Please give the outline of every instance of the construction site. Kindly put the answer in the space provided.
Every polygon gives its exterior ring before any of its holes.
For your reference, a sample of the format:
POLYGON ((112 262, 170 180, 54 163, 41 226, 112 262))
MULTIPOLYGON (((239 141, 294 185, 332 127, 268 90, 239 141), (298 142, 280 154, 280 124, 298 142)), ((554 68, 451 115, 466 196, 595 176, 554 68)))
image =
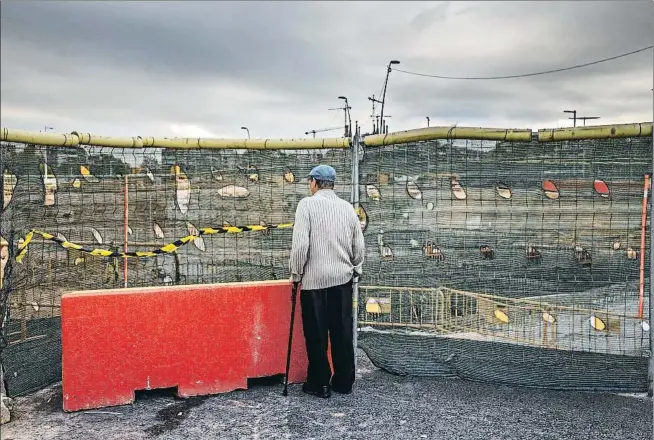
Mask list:
MULTIPOLYGON (((247 377, 250 391, 207 399, 208 391, 173 404, 164 395, 138 394, 152 388, 150 380, 133 383, 130 409, 97 404, 78 408, 61 397, 79 373, 65 349, 81 351, 93 370, 95 347, 122 346, 121 335, 140 334, 147 321, 159 329, 182 325, 183 334, 199 343, 207 331, 195 320, 208 304, 191 303, 188 318, 181 312, 168 317, 165 305, 126 306, 119 310, 116 302, 98 304, 85 327, 73 327, 91 315, 62 314, 62 297, 85 291, 138 294, 139 289, 186 292, 186 288, 286 281, 295 207, 308 193, 305 176, 316 163, 329 164, 338 170, 335 192, 357 209, 367 248, 364 274, 359 282, 356 306, 361 394, 343 401, 353 412, 321 413, 324 437, 434 438, 430 430, 417 434, 415 421, 395 426, 375 411, 373 402, 419 392, 428 406, 430 392, 452 393, 452 405, 463 405, 462 413, 479 411, 462 402, 477 387, 489 387, 492 407, 506 405, 506 393, 532 403, 567 392, 565 399, 584 401, 587 392, 647 393, 650 355, 650 251, 652 122, 567 129, 501 129, 462 127, 437 127, 362 136, 356 126, 352 137, 289 140, 121 138, 78 133, 58 134, 2 129, 2 265, 3 367, 8 396, 26 404, 3 438, 86 438, 77 410, 85 409, 110 438, 178 437, 201 438, 203 429, 256 438, 301 438, 305 423, 293 408, 306 402, 277 397, 279 389, 256 377, 247 377), (257 423, 203 427, 185 416, 198 405, 208 409, 252 408, 257 423), (138 415, 151 404, 160 409, 162 423, 129 435, 111 423, 138 415), (106 340, 87 326, 105 324, 100 306, 122 330, 106 340), (49 421, 32 437, 24 432, 38 413, 49 421), (88 333, 85 345, 79 345, 79 330, 88 333), (63 348, 64 391, 56 384, 61 381, 63 348), (181 423, 194 425, 192 430, 179 431, 181 423), (435 382, 434 378, 474 381, 435 382)), ((645 433, 599 423, 599 438, 644 438, 645 433)), ((258 322, 261 312, 243 291, 242 313, 258 322)), ((499 438, 523 438, 494 424, 486 433, 499 438)), ((602 423, 610 423, 608 396, 591 394, 607 411, 602 423)), ((629 408, 648 399, 613 396, 629 408)), ((651 410, 638 413, 651 424, 651 410)), ((512 414, 501 422, 512 425, 512 414)))
POLYGON ((0 5, 1 76, 0 179, 0 440, 240 440, 244 439, 523 440, 651 440, 654 434, 654 310, 652 208, 654 164, 652 2, 615 0, 586 2, 358 2, 127 2, 3 1, 0 5))

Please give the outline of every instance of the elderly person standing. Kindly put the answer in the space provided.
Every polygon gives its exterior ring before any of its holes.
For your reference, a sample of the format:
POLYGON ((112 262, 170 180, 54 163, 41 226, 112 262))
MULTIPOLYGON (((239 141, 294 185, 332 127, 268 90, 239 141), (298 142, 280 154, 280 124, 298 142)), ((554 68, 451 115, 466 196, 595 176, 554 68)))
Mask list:
POLYGON ((352 313, 353 279, 361 274, 365 253, 365 244, 359 220, 351 204, 337 196, 333 190, 336 177, 335 171, 331 166, 320 165, 312 169, 308 177, 312 196, 302 199, 297 206, 293 234, 290 267, 292 282, 301 282, 301 303, 304 333, 308 357, 308 370, 307 379, 302 388, 304 392, 318 397, 327 398, 331 396, 331 390, 346 394, 351 392, 354 380, 353 319, 352 313), (333 377, 327 354, 328 336, 331 343, 331 353, 334 372, 333 377))

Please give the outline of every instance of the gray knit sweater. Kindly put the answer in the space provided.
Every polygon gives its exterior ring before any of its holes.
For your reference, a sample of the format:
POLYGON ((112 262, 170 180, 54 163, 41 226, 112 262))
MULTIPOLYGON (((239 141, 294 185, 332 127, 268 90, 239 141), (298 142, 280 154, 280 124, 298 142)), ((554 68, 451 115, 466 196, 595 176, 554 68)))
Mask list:
POLYGON ((304 290, 322 289, 344 284, 351 280, 355 272, 360 276, 365 254, 365 242, 358 217, 352 205, 339 197, 331 190, 323 189, 316 192, 313 196, 302 199, 297 206, 293 231, 292 247, 290 259, 290 269, 293 281, 300 281, 304 290))

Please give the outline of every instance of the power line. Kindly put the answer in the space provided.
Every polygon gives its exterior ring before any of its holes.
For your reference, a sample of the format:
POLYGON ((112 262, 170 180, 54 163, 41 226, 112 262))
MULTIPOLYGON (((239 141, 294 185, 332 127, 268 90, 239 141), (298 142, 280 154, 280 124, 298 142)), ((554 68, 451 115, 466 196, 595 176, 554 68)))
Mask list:
POLYGON ((622 54, 616 56, 574 66, 538 72, 524 74, 488 77, 456 77, 436 75, 413 72, 397 69, 392 70, 412 75, 435 78, 441 79, 464 80, 491 80, 506 79, 526 77, 541 75, 566 71, 589 66, 613 60, 642 52, 653 48, 654 46, 649 46, 634 51, 622 54))

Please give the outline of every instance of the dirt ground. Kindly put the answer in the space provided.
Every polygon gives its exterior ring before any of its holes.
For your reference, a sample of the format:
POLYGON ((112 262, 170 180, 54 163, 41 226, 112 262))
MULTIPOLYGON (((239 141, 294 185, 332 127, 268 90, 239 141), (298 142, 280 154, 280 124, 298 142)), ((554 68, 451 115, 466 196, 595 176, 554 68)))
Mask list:
POLYGON ((282 397, 282 385, 259 382, 248 390, 213 396, 177 399, 169 393, 160 391, 137 395, 137 401, 132 405, 66 414, 62 410, 61 384, 57 384, 29 396, 14 399, 11 423, 2 426, 2 440, 53 439, 81 440, 182 439, 439 439, 491 440, 544 439, 558 440, 595 439, 648 440, 652 438, 652 400, 642 395, 622 395, 598 393, 563 392, 509 387, 455 380, 437 380, 394 376, 374 367, 363 352, 359 352, 358 380, 353 395, 336 395, 327 401, 302 394, 300 385, 289 386, 289 397, 282 397))

